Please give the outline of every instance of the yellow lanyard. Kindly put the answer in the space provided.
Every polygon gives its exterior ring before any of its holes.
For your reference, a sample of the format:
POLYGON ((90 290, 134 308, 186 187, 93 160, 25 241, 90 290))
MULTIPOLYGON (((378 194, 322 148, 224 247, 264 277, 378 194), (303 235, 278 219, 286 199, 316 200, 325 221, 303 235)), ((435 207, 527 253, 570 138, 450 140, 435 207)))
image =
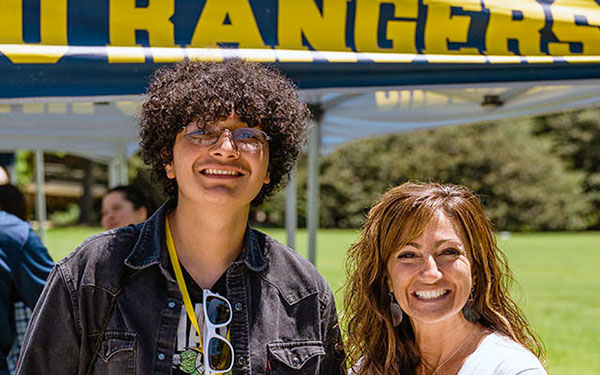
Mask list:
MULTIPOLYGON (((168 249, 171 261, 179 288, 183 298, 187 314, 190 320, 196 329, 200 342, 202 354, 204 353, 202 336, 200 332, 199 326, 185 282, 179 261, 177 255, 171 232, 168 219, 165 215, 165 226, 167 247, 168 249)), ((229 328, 227 331, 227 340, 231 343, 229 328)))
POLYGON ((179 288, 183 298, 188 317, 196 329, 200 342, 202 353, 203 351, 203 342, 198 323, 187 288, 176 252, 167 216, 165 217, 166 241, 171 261, 179 288))

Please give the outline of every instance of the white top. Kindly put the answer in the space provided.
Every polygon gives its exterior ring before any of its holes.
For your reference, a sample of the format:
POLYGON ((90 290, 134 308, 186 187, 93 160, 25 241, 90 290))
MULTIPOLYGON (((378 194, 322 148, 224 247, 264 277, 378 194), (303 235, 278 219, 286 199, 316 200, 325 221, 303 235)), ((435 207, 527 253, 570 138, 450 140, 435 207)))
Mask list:
POLYGON ((467 358, 457 375, 547 375, 546 371, 535 355, 518 343, 500 333, 494 332, 485 337, 475 351, 467 358))

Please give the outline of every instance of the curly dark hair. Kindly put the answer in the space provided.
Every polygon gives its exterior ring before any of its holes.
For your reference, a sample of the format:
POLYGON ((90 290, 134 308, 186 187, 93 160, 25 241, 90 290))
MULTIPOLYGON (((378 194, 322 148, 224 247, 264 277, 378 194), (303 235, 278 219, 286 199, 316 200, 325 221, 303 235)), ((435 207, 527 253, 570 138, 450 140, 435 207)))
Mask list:
POLYGON ((250 126, 258 126, 270 136, 269 149, 269 169, 270 183, 264 185, 251 205, 257 205, 284 185, 306 140, 310 112, 306 104, 299 100, 294 84, 277 71, 267 66, 231 58, 222 62, 195 62, 185 61, 175 65, 158 69, 151 81, 141 108, 139 127, 141 152, 144 162, 151 167, 153 178, 162 184, 165 195, 177 198, 177 181, 167 178, 164 165, 172 161, 175 138, 181 127, 195 120, 205 124, 211 124, 228 117, 233 112, 250 126))

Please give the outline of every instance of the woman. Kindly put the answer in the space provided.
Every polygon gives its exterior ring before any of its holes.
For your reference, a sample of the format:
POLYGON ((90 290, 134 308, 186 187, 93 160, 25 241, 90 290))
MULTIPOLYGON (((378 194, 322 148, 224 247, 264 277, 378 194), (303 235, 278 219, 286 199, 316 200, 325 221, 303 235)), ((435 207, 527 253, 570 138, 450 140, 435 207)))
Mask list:
POLYGON ((359 241, 349 249, 347 264, 348 278, 345 295, 348 360, 355 375, 413 374, 426 375, 476 375, 530 375, 547 374, 539 360, 544 361, 544 348, 529 326, 523 314, 508 294, 508 285, 511 278, 504 254, 498 249, 490 222, 486 217, 480 201, 465 187, 432 183, 405 183, 386 192, 370 211, 359 241))
POLYGON ((105 230, 126 226, 130 224, 138 224, 144 222, 153 212, 151 201, 138 189, 132 186, 119 186, 109 190, 102 200, 102 215, 101 224, 105 230))

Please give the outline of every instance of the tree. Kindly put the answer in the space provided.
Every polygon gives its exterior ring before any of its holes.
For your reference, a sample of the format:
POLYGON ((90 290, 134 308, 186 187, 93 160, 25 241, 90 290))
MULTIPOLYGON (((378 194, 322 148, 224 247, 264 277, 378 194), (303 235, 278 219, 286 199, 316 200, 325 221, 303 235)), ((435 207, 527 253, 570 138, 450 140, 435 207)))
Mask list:
POLYGON ((571 168, 581 171, 584 175, 583 182, 583 188, 587 196, 592 202, 595 208, 595 222, 594 229, 600 229, 600 109, 576 111, 543 117, 536 119, 535 134, 549 137, 553 142, 552 151, 568 162, 571 168))
POLYGON ((499 230, 573 230, 586 228, 592 222, 590 202, 583 193, 581 186, 583 179, 582 173, 570 171, 560 159, 550 153, 550 143, 543 139, 533 137, 531 133, 532 124, 528 122, 509 123, 439 128, 373 139, 354 141, 324 158, 321 169, 321 222, 324 227, 356 227, 362 223, 366 212, 378 195, 390 187, 411 179, 441 181, 466 185, 480 195, 489 214, 499 230))

